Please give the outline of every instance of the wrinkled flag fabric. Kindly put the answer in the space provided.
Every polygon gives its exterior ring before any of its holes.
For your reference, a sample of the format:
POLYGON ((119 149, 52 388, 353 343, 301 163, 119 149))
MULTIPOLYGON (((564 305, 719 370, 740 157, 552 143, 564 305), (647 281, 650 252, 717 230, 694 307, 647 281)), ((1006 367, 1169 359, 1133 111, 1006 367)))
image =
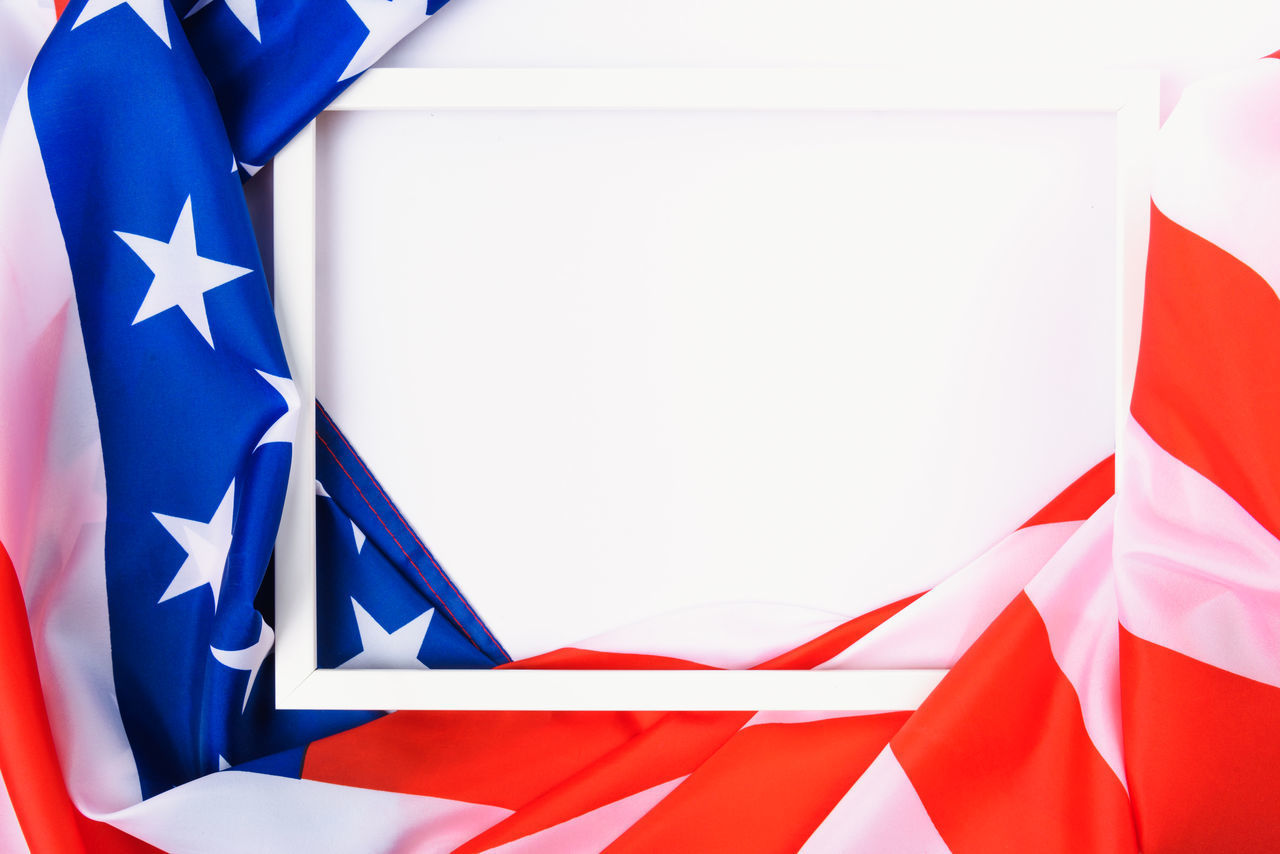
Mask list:
POLYGON ((1152 231, 1137 384, 1120 448, 1017 530, 935 588, 853 619, 778 608, 762 614, 734 607, 666 617, 513 664, 321 409, 317 495, 324 661, 334 666, 404 654, 404 666, 835 668, 946 667, 951 672, 916 712, 794 713, 289 712, 274 709, 269 558, 281 509, 300 401, 292 385, 241 186, 336 94, 440 4, 399 0, 197 0, 78 0, 65 8, 16 102, 0 144, 0 648, 4 656, 0 759, 6 795, 0 838, 33 851, 569 852, 682 850, 752 852, 1267 852, 1280 850, 1280 745, 1280 444, 1277 210, 1279 59, 1271 57, 1191 88, 1161 132, 1153 186, 1152 231))

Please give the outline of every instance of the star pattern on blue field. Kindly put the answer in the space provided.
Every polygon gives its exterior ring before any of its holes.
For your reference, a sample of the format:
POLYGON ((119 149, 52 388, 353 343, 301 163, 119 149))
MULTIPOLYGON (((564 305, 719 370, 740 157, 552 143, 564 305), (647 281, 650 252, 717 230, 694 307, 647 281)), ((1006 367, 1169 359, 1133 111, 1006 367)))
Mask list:
POLYGON ((274 376, 258 369, 257 374, 272 387, 283 400, 287 409, 266 431, 255 447, 255 451, 264 445, 277 442, 292 443, 297 433, 297 426, 300 413, 300 399, 294 382, 290 378, 274 376))
MULTIPOLYGON (((213 771, 247 764, 371 718, 370 712, 275 711, 271 678, 274 631, 256 596, 270 562, 297 433, 314 403, 290 378, 241 185, 265 167, 291 133, 442 4, 442 0, 329 0, 294 16, 259 0, 78 0, 55 29, 29 82, 29 106, 57 210, 74 212, 61 222, 95 391, 104 468, 112 474, 95 500, 110 501, 104 550, 116 705, 134 757, 142 797, 148 798, 213 771)), ((350 666, 418 668, 471 660, 472 652, 448 618, 435 619, 431 601, 399 601, 372 587, 334 591, 346 643, 336 661, 355 654, 350 666), (354 593, 392 632, 348 596, 354 593)), ((339 558, 374 564, 383 559, 379 529, 354 520, 337 528, 339 558)), ((301 774, 284 758, 272 773, 301 774)), ((387 566, 394 584, 408 583, 387 566)), ((341 497, 346 483, 330 483, 341 497)))
POLYGON ((366 70, 401 39, 427 19, 430 0, 347 0, 348 4, 366 28, 368 32, 355 54, 339 77, 339 82, 344 81, 366 70))
POLYGON ((241 713, 245 710, 260 670, 273 645, 274 639, 274 632, 265 620, 261 620, 258 641, 245 648, 234 650, 223 650, 210 645, 210 652, 217 661, 226 667, 248 672, 248 679, 243 698, 241 713))
POLYGON ((393 632, 389 632, 352 596, 351 601, 357 625, 362 651, 338 666, 347 669, 429 669, 418 658, 434 614, 434 608, 430 608, 393 632))
POLYGON ((187 557, 156 604, 162 603, 205 585, 210 586, 215 612, 217 606, 233 535, 232 529, 236 482, 232 480, 212 517, 206 522, 167 515, 156 512, 153 516, 187 553, 187 557))
POLYGON ((126 6, 134 12, 138 18, 162 40, 167 47, 172 47, 168 28, 166 13, 167 5, 166 0, 88 0, 72 26, 73 30, 105 13, 122 6, 126 6))
POLYGON ((187 196, 168 241, 122 231, 114 232, 151 270, 153 278, 133 321, 134 325, 173 308, 180 310, 210 346, 214 346, 205 304, 205 293, 250 273, 252 269, 200 256, 197 251, 192 199, 187 196))

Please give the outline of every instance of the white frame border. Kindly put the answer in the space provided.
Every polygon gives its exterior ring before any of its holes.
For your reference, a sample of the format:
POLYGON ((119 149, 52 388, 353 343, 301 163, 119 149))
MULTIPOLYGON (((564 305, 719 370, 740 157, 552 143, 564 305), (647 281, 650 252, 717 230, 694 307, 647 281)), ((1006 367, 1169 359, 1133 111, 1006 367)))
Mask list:
MULTIPOLYGON (((947 671, 943 670, 751 671, 351 670, 317 669, 316 647, 315 496, 315 420, 316 124, 313 120, 274 160, 275 311, 302 403, 287 496, 276 548, 276 706, 289 709, 769 710, 878 711, 916 708, 947 671)), ((915 68, 905 69, 373 69, 326 108, 335 111, 404 110, 809 110, 919 112, 1090 112, 1116 115, 1118 257, 1116 270, 1118 326, 1117 441, 1127 408, 1135 369, 1148 231, 1150 150, 1159 117, 1158 76, 1153 70, 1047 72, 1004 69, 979 72, 915 68)))

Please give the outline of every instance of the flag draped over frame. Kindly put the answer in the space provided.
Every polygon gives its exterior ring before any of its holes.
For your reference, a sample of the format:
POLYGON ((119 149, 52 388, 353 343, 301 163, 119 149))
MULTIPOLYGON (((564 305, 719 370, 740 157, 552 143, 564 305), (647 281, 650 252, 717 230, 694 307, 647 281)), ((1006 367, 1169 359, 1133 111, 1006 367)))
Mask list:
POLYGON ((436 666, 615 667, 952 667, 951 673, 915 713, 360 713, 275 711, 271 697, 271 602, 262 585, 281 508, 298 408, 240 184, 384 51, 441 5, 425 0, 178 0, 74 0, 39 55, 0 140, 0 652, 5 658, 0 764, 7 797, 3 841, 35 851, 388 851, 1081 852, 1268 852, 1280 850, 1280 750, 1273 736, 1280 718, 1280 408, 1271 390, 1280 378, 1280 250, 1275 247, 1280 131, 1269 107, 1280 98, 1280 57, 1192 87, 1162 131, 1156 167, 1147 289, 1137 382, 1122 448, 985 554, 930 591, 853 619, 803 614, 763 631, 742 612, 670 618, 513 665, 322 410, 317 491, 323 617, 346 628, 320 643, 321 659, 436 666), (402 585, 391 593, 366 581, 375 576, 402 585))

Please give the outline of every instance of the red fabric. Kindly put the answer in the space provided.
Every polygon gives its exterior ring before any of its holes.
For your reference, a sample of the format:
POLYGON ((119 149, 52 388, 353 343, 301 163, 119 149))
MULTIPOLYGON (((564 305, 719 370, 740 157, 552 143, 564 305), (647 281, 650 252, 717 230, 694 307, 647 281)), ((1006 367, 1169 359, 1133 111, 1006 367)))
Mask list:
POLYGON ((4 725, 0 727, 0 770, 23 833, 32 854, 146 854, 159 850, 108 825, 85 818, 73 804, 62 776, 44 703, 24 601, 9 554, 0 543, 0 659, 6 663, 0 670, 0 695, 4 701, 4 725))
MULTIPOLYGON (((751 718, 751 713, 673 713, 665 716, 649 729, 592 764, 581 773, 548 790, 545 795, 460 849, 458 854, 469 854, 521 837, 689 773, 700 773, 709 759, 719 764, 723 750, 731 757, 741 756, 736 746, 755 726, 739 736, 739 730, 751 718)), ((918 597, 910 597, 851 620, 794 650, 761 664, 760 668, 789 669, 812 667, 826 660, 892 616, 918 597)), ((880 747, 902 721, 885 730, 883 715, 878 720, 846 725, 860 734, 848 744, 849 750, 880 737, 880 747)), ((700 805, 713 795, 701 788, 713 779, 728 794, 738 792, 743 780, 702 776, 692 795, 700 805)), ((704 822, 695 819, 692 823, 673 825, 682 836, 704 822)), ((677 804, 685 802, 687 782, 680 786, 677 804)), ((827 756, 837 755, 844 748, 832 745, 827 756)), ((759 736, 751 735, 747 743, 753 743, 759 736)), ((817 795, 807 791, 806 799, 817 795)))
POLYGON ((916 600, 922 593, 894 602, 851 620, 798 647, 761 664, 756 669, 811 669, 832 658, 916 600))
POLYGON ((1016 598, 961 659, 890 744, 951 854, 993 854, 997 852, 1049 854, 1136 854, 1137 849, 1126 793, 1118 778, 1098 753, 1085 730, 1078 694, 1054 661, 1045 624, 1025 592, 1016 598))
POLYGON ((1020 527, 1024 528, 1041 524, 1085 520, 1094 514, 1115 492, 1115 458, 1114 453, 1090 469, 1020 527))
MULTIPOLYGON (((477 852, 527 835, 695 771, 735 737, 752 715, 748 712, 706 713, 460 713, 401 712, 313 744, 306 753, 302 776, 314 780, 490 804, 520 811, 459 849, 459 854, 477 852), (405 755, 415 756, 415 763, 402 762, 405 755)), ((912 596, 850 621, 792 651, 760 665, 766 668, 812 667, 834 655, 915 600, 912 596)), ((567 649, 515 663, 519 667, 555 667, 565 669, 598 669, 604 667, 685 669, 699 665, 663 657, 567 649)), ((890 737, 882 715, 877 720, 845 725, 863 734, 851 742, 850 749, 866 741, 866 733, 884 733, 880 746, 890 737)))
POLYGON ((448 798, 515 809, 542 794, 546 789, 629 740, 660 718, 661 714, 597 712, 398 712, 356 728, 313 743, 305 754, 303 778, 373 789, 448 798))
POLYGON ((1280 388, 1280 348, 1275 345, 1280 326, 1280 303, 1271 287, 1253 270, 1212 243, 1179 226, 1153 207, 1141 350, 1132 405, 1133 416, 1161 447, 1218 485, 1275 535, 1280 533, 1280 394, 1269 392, 1280 388))
POLYGON ((672 657, 627 653, 605 652, 571 647, 501 665, 500 668, 517 669, 607 670, 669 670, 720 669, 672 657))
POLYGON ((455 854, 473 854, 552 826, 626 797, 692 773, 736 734, 753 714, 749 712, 682 712, 665 714, 650 727, 613 749, 587 759, 575 773, 558 780, 546 778, 547 790, 543 795, 526 804, 516 813, 460 848, 455 854))
POLYGON ((1280 851, 1280 688, 1239 676, 1134 636, 1120 629, 1126 764, 1139 834, 1145 854, 1273 854, 1280 851))
POLYGON ((909 717, 909 711, 799 723, 754 725, 741 731, 699 767, 697 771, 605 850, 613 854, 647 854, 658 851, 739 854, 790 854, 797 851, 909 717))

